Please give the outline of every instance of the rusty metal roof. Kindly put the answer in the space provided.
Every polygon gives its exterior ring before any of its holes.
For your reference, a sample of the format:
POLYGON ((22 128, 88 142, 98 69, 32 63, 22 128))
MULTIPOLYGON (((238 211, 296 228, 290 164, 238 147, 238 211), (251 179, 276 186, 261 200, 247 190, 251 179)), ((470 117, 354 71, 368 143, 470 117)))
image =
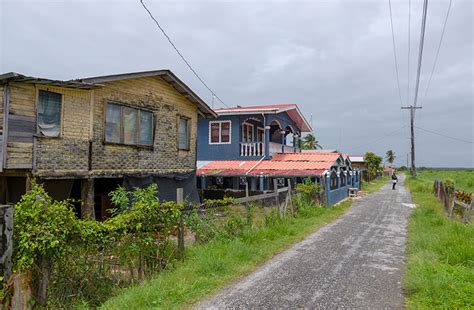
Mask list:
POLYGON ((272 159, 260 161, 253 160, 245 161, 236 160, 230 161, 216 161, 210 162, 204 165, 197 170, 197 174, 227 176, 260 175, 285 176, 287 175, 296 176, 320 175, 333 166, 341 155, 338 153, 327 153, 316 152, 312 153, 279 153, 274 155, 272 159))
POLYGON ((29 76, 24 75, 14 72, 8 72, 10 73, 0 74, 0 81, 6 82, 11 81, 28 83, 41 84, 70 88, 85 89, 91 89, 103 86, 99 84, 77 81, 66 81, 49 79, 29 76))

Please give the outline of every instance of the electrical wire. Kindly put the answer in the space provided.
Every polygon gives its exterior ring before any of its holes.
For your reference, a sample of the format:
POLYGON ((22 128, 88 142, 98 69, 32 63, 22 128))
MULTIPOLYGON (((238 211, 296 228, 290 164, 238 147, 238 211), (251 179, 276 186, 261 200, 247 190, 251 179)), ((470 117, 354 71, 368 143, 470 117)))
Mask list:
POLYGON ((428 0, 424 0, 423 8, 422 21, 420 35, 420 40, 418 57, 417 74, 415 88, 414 101, 414 105, 412 106, 416 107, 417 105, 418 96, 420 79, 421 70, 423 53, 424 39, 426 26, 427 10, 428 4, 428 0))
POLYGON ((405 125, 401 127, 382 136, 381 137, 367 143, 354 147, 353 149, 357 149, 374 143, 379 141, 389 136, 394 134, 403 129, 408 126, 406 125, 405 125))
POLYGON ((435 58, 430 76, 428 82, 425 92, 424 97, 426 98, 431 82, 437 63, 440 50, 444 36, 445 31, 452 4, 452 0, 450 0, 448 8, 443 27, 440 39, 435 58))
POLYGON ((150 17, 155 23, 171 45, 180 57, 192 72, 205 87, 211 92, 212 96, 213 96, 219 100, 224 106, 229 107, 220 97, 215 94, 215 93, 205 82, 198 74, 196 71, 190 64, 175 45, 172 41, 171 39, 151 12, 144 3, 143 0, 139 0, 145 10, 147 11, 150 17))
POLYGON ((426 129, 416 126, 414 127, 416 128, 426 132, 434 134, 440 136, 450 139, 466 143, 473 144, 474 144, 474 142, 472 141, 462 139, 450 136, 440 133, 426 129))
POLYGON ((395 39, 393 23, 392 10, 391 4, 391 0, 388 0, 389 5, 390 19, 392 35, 393 50, 394 54, 395 65, 397 80, 398 92, 399 94, 400 104, 403 105, 402 100, 399 75, 398 67, 398 63, 396 49, 395 39))

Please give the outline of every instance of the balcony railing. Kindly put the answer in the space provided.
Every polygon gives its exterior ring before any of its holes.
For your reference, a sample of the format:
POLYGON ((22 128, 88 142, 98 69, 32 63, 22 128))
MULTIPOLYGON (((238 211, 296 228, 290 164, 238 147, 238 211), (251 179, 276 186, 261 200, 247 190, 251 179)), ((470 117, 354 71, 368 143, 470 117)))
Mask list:
POLYGON ((244 142, 240 143, 240 156, 264 156, 264 143, 262 142, 244 142))
POLYGON ((282 146, 283 148, 283 152, 286 153, 297 153, 301 152, 301 149, 290 146, 284 145, 278 143, 272 142, 270 142, 269 149, 270 156, 276 153, 282 153, 282 146))

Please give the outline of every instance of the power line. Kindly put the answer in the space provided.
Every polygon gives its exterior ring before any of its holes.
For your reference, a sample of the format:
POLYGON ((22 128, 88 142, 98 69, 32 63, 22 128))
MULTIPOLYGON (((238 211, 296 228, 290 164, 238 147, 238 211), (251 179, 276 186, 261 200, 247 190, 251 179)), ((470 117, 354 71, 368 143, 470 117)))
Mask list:
POLYGON ((400 104, 402 104, 401 90, 400 85, 399 77, 398 64, 396 49, 395 39, 393 23, 392 10, 391 4, 391 0, 388 0, 389 6, 390 15, 390 19, 392 35, 393 50, 394 54, 395 66, 397 78, 398 93, 399 93, 400 104))
POLYGON ((374 140, 370 142, 354 147, 353 149, 357 149, 365 146, 368 145, 372 144, 381 140, 405 128, 407 126, 405 125, 401 127, 382 136, 381 137, 374 140))
POLYGON ((430 130, 415 126, 416 128, 424 131, 430 133, 440 136, 450 139, 466 143, 473 144, 474 144, 474 142, 472 141, 462 139, 446 135, 441 133, 435 132, 430 130))
POLYGON ((428 0, 424 0, 423 9, 422 22, 421 26, 420 39, 419 49, 418 60, 417 72, 416 83, 415 89, 414 102, 413 106, 416 107, 418 98, 419 86, 421 70, 422 61, 423 53, 424 39, 426 26, 427 10, 428 4, 428 0))
POLYGON ((188 67, 204 86, 211 92, 212 96, 218 99, 221 103, 227 107, 229 107, 220 97, 216 95, 214 91, 209 87, 190 64, 178 49, 172 41, 171 39, 151 12, 144 3, 143 0, 139 0, 145 10, 147 11, 150 17, 155 23, 163 34, 174 49, 188 67))
POLYGON ((439 54, 443 39, 445 31, 446 26, 448 19, 452 3, 452 0, 450 0, 447 12, 444 23, 443 28, 440 39, 436 54, 435 59, 430 76, 425 92, 424 97, 426 98, 431 82, 435 69, 437 62, 439 54))

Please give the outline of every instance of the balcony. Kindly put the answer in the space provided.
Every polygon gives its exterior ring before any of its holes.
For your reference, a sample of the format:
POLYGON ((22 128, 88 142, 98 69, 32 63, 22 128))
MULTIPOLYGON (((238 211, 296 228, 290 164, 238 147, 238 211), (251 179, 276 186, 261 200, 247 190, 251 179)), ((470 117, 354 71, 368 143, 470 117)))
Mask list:
POLYGON ((241 142, 240 145, 240 156, 246 157, 257 156, 264 156, 264 143, 262 142, 241 142))
POLYGON ((270 156, 276 153, 297 153, 301 152, 301 149, 299 148, 294 147, 280 144, 281 143, 270 142, 269 149, 270 156))

